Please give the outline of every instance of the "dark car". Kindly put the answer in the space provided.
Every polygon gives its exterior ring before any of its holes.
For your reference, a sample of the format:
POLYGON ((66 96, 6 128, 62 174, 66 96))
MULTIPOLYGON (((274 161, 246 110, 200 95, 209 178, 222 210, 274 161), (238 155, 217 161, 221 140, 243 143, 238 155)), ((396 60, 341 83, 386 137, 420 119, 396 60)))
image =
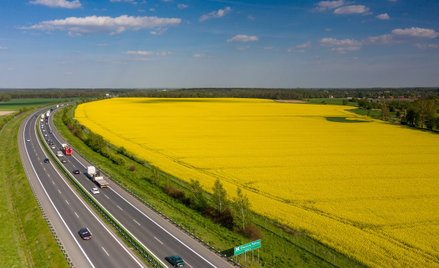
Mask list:
POLYGON ((84 227, 85 228, 81 228, 78 232, 78 233, 83 240, 87 240, 91 239, 92 235, 90 231, 89 232, 88 228, 84 227))
POLYGON ((80 172, 79 170, 74 170, 73 173, 77 175, 81 173, 80 172))
POLYGON ((183 267, 185 263, 184 263, 183 259, 179 256, 169 256, 164 258, 167 260, 172 266, 173 264, 173 267, 183 267))
POLYGON ((63 158, 64 159, 61 159, 62 164, 63 163, 67 163, 67 160, 63 158))
POLYGON ((46 158, 42 161, 45 163, 49 163, 49 159, 47 158, 46 158))

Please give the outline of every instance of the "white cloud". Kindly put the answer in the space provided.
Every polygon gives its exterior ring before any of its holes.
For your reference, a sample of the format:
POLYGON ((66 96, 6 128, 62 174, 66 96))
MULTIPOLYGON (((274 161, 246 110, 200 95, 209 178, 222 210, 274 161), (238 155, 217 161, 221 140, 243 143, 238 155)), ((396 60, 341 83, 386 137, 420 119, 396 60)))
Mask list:
POLYGON ((6 50, 9 48, 5 46, 0 46, 0 50, 6 50))
POLYGON ((142 60, 146 60, 150 59, 154 57, 165 57, 170 55, 171 53, 168 51, 155 51, 137 50, 130 50, 125 53, 128 55, 135 56, 136 59, 142 60))
POLYGON ((201 53, 196 53, 192 55, 192 58, 199 59, 206 58, 206 55, 201 53))
POLYGON ((81 6, 81 4, 79 0, 74 0, 70 1, 66 0, 35 0, 29 2, 32 4, 42 5, 54 8, 64 8, 71 9, 80 8, 81 6))
POLYGON ((347 6, 343 6, 338 8, 334 10, 334 14, 343 14, 341 15, 348 14, 368 14, 369 12, 369 8, 363 5, 351 5, 347 6))
POLYGON ((311 47, 311 42, 309 41, 307 42, 306 42, 302 44, 296 45, 296 48, 299 49, 306 49, 311 47))
POLYGON ((178 4, 177 7, 179 9, 185 9, 189 7, 189 5, 185 4, 178 4))
POLYGON ((311 47, 311 42, 309 41, 301 44, 299 44, 294 47, 288 48, 287 52, 288 51, 290 53, 296 51, 303 52, 307 51, 305 50, 311 47))
POLYGON ((421 28, 417 27, 412 27, 410 28, 400 29, 396 29, 392 30, 392 34, 397 35, 395 36, 407 37, 426 38, 432 39, 437 37, 438 35, 439 37, 439 33, 432 29, 421 28))
POLYGON ((319 11, 323 11, 331 9, 334 9, 341 6, 345 4, 345 1, 343 0, 338 0, 334 1, 321 1, 316 4, 316 9, 319 11))
POLYGON ((322 46, 326 46, 331 47, 331 51, 343 54, 348 52, 361 50, 362 42, 357 40, 351 39, 342 39, 328 38, 324 38, 319 41, 322 46))
POLYGON ((361 47, 351 46, 353 47, 346 46, 348 47, 337 47, 331 48, 331 51, 342 54, 344 54, 348 52, 357 51, 361 49, 361 47))
POLYGON ((357 46, 361 45, 361 42, 353 39, 342 39, 328 38, 324 38, 320 40, 320 44, 326 46, 357 46))
POLYGON ((380 20, 389 20, 390 18, 390 17, 387 13, 383 13, 376 16, 376 18, 380 20))
POLYGON ((155 55, 155 52, 151 51, 137 50, 130 50, 126 52, 126 54, 131 55, 136 55, 140 56, 149 57, 155 55))
POLYGON ((267 46, 263 47, 263 49, 268 51, 269 50, 273 50, 273 47, 271 46, 267 46))
POLYGON ((251 42, 258 41, 258 37, 254 35, 252 35, 238 34, 227 40, 229 42, 251 42))
POLYGON ((177 25, 181 23, 181 19, 177 18, 163 18, 152 16, 136 16, 138 17, 123 15, 118 17, 99 16, 77 17, 69 17, 64 19, 44 21, 28 27, 22 27, 22 29, 29 30, 56 31, 67 31, 71 34, 76 35, 85 33, 106 32, 113 34, 121 33, 128 30, 135 31, 145 29, 152 29, 161 28, 174 25, 177 25))
POLYGON ((439 49, 439 44, 422 44, 418 43, 414 45, 416 46, 416 47, 420 49, 439 49))
POLYGON ((257 18, 251 15, 250 15, 246 17, 248 18, 247 19, 251 21, 255 21, 256 19, 257 18))
POLYGON ((203 15, 199 18, 200 23, 201 22, 211 19, 217 18, 221 18, 225 16, 226 15, 231 12, 231 8, 229 7, 225 7, 224 9, 220 9, 203 15))
POLYGON ((392 42, 393 40, 394 42, 394 36, 391 34, 382 34, 384 35, 374 36, 368 37, 367 41, 365 42, 372 44, 387 44, 392 42))

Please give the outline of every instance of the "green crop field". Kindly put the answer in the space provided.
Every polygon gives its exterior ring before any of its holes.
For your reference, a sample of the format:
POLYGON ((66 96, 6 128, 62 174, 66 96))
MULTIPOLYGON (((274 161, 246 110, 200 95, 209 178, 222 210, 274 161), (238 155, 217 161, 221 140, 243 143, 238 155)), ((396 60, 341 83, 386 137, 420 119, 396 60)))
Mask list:
POLYGON ((39 98, 25 98, 21 99, 12 99, 9 101, 4 102, 0 102, 0 110, 7 111, 14 111, 18 110, 22 108, 31 108, 35 107, 49 104, 54 103, 59 103, 64 101, 64 99, 39 98))

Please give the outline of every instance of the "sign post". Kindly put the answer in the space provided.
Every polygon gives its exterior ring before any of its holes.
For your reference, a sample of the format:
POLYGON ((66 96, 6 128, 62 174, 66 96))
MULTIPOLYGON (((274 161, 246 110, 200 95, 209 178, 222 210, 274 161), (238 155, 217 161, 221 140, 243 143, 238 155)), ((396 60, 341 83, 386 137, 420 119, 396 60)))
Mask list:
POLYGON ((261 240, 259 239, 246 244, 241 245, 234 248, 234 256, 236 256, 247 252, 250 251, 261 248, 261 240))

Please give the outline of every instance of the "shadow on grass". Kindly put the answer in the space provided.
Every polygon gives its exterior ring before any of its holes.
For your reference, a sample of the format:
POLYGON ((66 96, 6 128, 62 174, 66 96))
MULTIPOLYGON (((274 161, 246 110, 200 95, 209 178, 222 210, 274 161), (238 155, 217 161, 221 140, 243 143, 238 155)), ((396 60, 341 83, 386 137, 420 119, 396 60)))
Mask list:
POLYGON ((345 117, 325 117, 326 120, 331 122, 346 123, 365 123, 370 122, 365 120, 348 119, 345 117))

